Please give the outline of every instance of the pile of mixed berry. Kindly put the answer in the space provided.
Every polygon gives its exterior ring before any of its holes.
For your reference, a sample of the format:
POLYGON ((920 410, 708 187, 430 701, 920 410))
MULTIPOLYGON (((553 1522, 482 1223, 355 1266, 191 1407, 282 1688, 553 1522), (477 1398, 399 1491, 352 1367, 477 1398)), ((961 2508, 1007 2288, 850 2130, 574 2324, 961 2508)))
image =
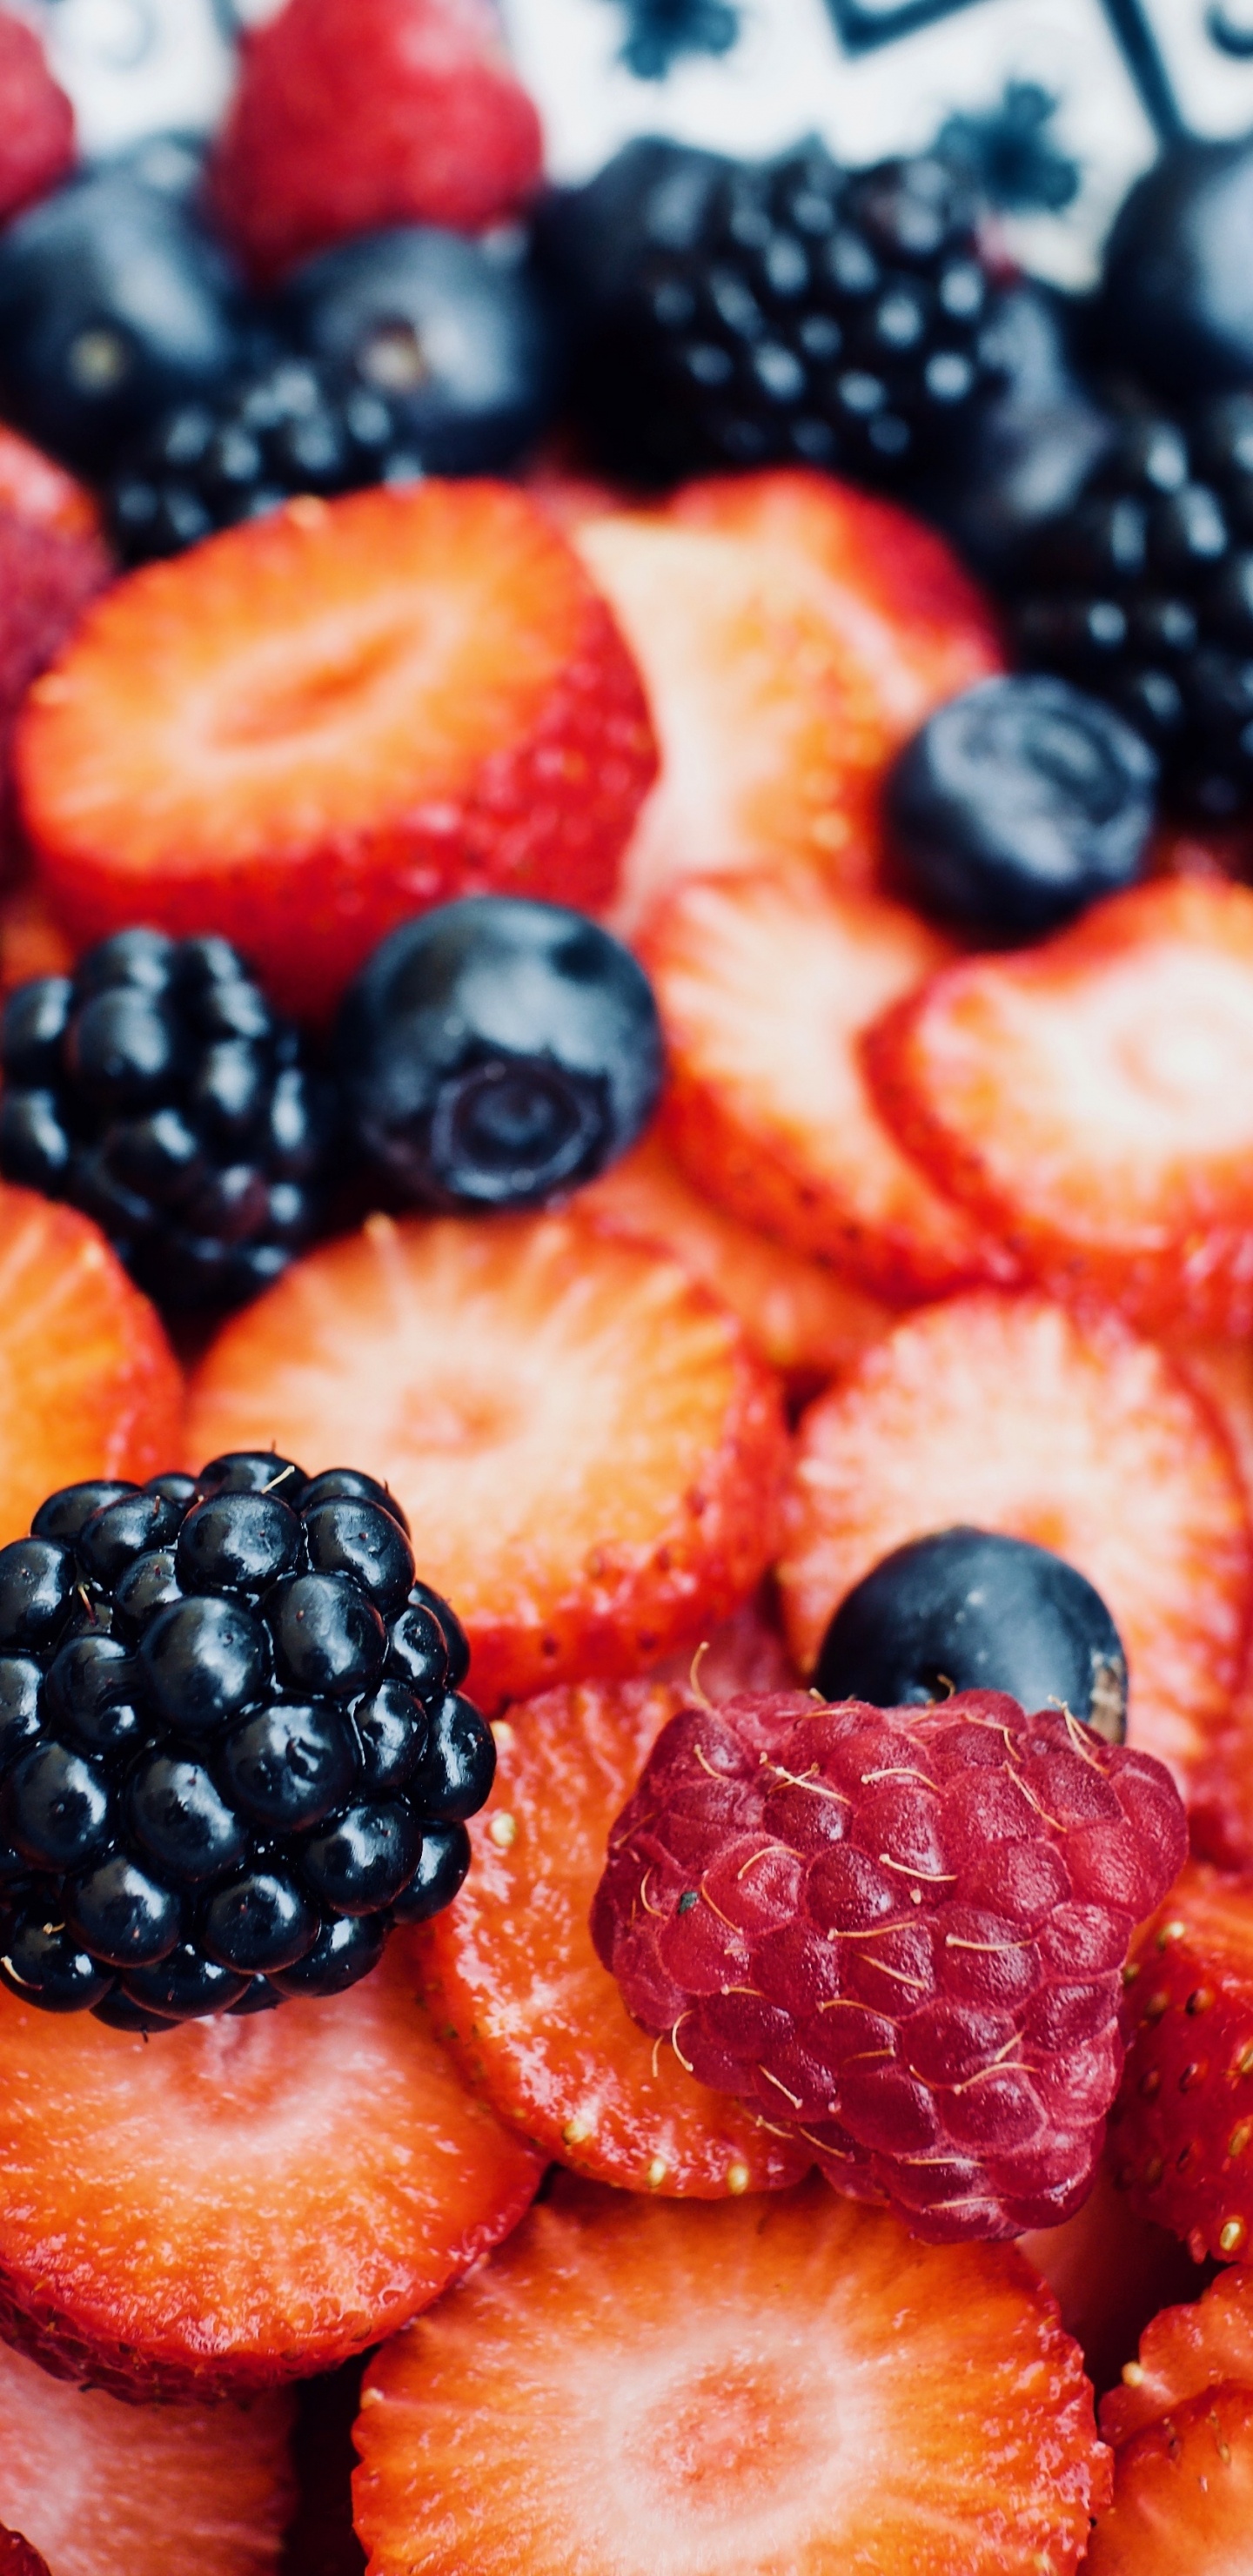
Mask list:
POLYGON ((0 1810, 0 2572, 24 2575, 422 2576, 1233 2576, 1253 2522, 1253 892, 1253 260, 1231 261, 1253 194, 1253 141, 1173 147, 1129 195, 1087 298, 1008 272, 987 195, 955 147, 848 171, 811 140, 759 165, 646 139, 575 191, 544 185, 539 127, 484 0, 292 0, 242 43, 236 96, 206 156, 173 137, 90 167, 30 27, 0 26, 0 1810))

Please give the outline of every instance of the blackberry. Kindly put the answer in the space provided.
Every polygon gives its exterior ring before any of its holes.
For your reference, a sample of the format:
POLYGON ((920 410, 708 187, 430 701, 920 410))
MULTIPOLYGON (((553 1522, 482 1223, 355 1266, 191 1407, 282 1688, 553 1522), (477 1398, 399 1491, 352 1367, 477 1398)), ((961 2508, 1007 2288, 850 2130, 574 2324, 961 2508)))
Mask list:
POLYGON ((769 163, 743 164, 647 139, 628 146, 591 184, 558 200, 545 225, 545 248, 576 310, 576 408, 597 457, 609 470, 655 484, 711 468, 796 460, 899 484, 935 460, 977 394, 995 379, 981 342, 995 299, 975 227, 976 198, 953 168, 935 153, 847 172, 814 140, 769 163))
POLYGON ((350 369, 286 355, 216 393, 207 392, 170 410, 120 464, 106 492, 109 521, 119 552, 131 563, 176 553, 223 527, 266 513, 296 494, 333 494, 384 481, 412 480, 423 469, 401 405, 350 369))
POLYGON ((1106 453, 1087 477, 1073 503, 1040 526, 1012 569, 1009 584, 1015 633, 1024 661, 1060 674, 1114 704, 1150 743, 1161 759, 1164 791, 1173 805, 1215 822, 1234 815, 1253 799, 1253 391, 1219 396, 1184 418, 1159 409, 1120 418, 1106 453))
POLYGON ((298 1031, 277 1017, 235 948, 215 936, 179 940, 139 927, 109 938, 82 956, 73 977, 41 977, 16 987, 0 1014, 0 1170, 8 1179, 70 1201, 97 1220, 141 1287, 168 1307, 223 1306, 245 1299, 273 1281, 316 1228, 330 1143, 329 1091, 308 1064, 298 1031))
POLYGON ((486 1799, 496 1764, 491 1728, 460 1691, 469 1656, 455 1613, 416 1576, 404 1513, 386 1490, 352 1469, 315 1476, 270 1453, 236 1453, 211 1461, 196 1478, 81 1484, 47 1498, 26 1537, 0 1549, 0 1979, 26 2001, 57 2012, 89 2008, 111 2024, 152 2030, 221 2010, 244 2012, 343 1990, 375 1965, 392 1923, 425 1920, 455 1895, 470 1861, 465 1821, 486 1799))

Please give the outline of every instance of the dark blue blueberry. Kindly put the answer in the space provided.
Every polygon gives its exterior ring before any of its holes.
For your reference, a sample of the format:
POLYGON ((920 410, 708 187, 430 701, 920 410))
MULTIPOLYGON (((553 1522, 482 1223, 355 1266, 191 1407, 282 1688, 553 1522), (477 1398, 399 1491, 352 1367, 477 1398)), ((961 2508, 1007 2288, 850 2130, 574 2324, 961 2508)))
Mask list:
POLYGON ((336 1468, 321 1472, 307 1483, 301 1502, 302 1514, 307 1514, 325 1502, 341 1500, 362 1500, 372 1502, 388 1513, 406 1535, 410 1535, 408 1519, 399 1501, 386 1486, 362 1471, 349 1468, 336 1468))
POLYGON ((214 1733, 264 1691, 269 1681, 270 1662, 266 1632, 259 1619, 241 1602, 211 1596, 180 1601, 156 1613, 143 1632, 140 1653, 148 1684, 161 1715, 171 1726, 198 1738, 214 1733))
POLYGON ((119 1969, 148 1964, 166 1957, 182 1936, 182 1909, 178 1896, 126 1854, 115 1852, 67 1889, 67 1924, 73 1934, 95 1958, 119 1969))
POLYGON ((394 1679, 384 1679, 374 1691, 353 1703, 352 1719, 360 1749, 356 1773, 359 1789, 369 1797, 386 1796, 405 1787, 426 1750, 430 1736, 430 1719, 411 1689, 394 1679))
POLYGON ((296 1575, 276 1585, 266 1604, 266 1616, 274 1643, 276 1666, 287 1683, 312 1695, 346 1699, 370 1688, 381 1675, 387 1653, 387 1632, 378 1612, 349 1579, 338 1575, 296 1575))
POLYGON ((1247 384, 1253 376, 1253 276, 1246 248, 1253 231, 1253 139, 1245 133, 1230 141, 1204 141, 1191 137, 1172 142, 1128 194, 1109 235, 1093 336, 1094 349, 1104 364, 1128 371, 1158 392, 1187 401, 1247 384))
POLYGON ((159 1751, 140 1763, 129 1782, 128 1802, 130 1821, 142 1847, 177 1887, 193 1887, 239 1866, 246 1854, 247 1838, 243 1826, 202 1764, 159 1751))
POLYGON ((333 1703, 298 1704, 286 1702, 273 1704, 250 1717, 228 1737, 221 1750, 220 1769, 233 1800, 257 1825, 282 1834, 315 1824, 345 1798, 355 1777, 355 1744, 345 1716, 333 1703))
POLYGON ((40 1733, 40 1708, 43 1676, 39 1665, 28 1657, 0 1656, 0 1775, 9 1770, 19 1755, 40 1733))
POLYGON ((959 1525, 904 1545, 883 1559, 846 1597, 830 1622, 815 1670, 814 1685, 826 1700, 863 1699, 878 1707, 924 1704, 969 1688, 1009 1692, 1028 1712, 1060 1703, 1112 1743, 1125 1734, 1126 1662, 1119 1635, 1099 1594, 1077 1570, 1047 1548, 959 1525))
POLYGON ((184 1596, 177 1577, 175 1555, 173 1549, 161 1549, 141 1556, 132 1563, 118 1581, 114 1598, 114 1608, 121 1624, 129 1631, 139 1631, 156 1612, 180 1600, 184 1596))
POLYGON ((336 1044, 348 1122, 366 1156, 403 1198, 446 1208, 534 1206, 599 1172, 634 1143, 657 1103, 663 1070, 660 1024, 648 979, 630 953, 597 924, 566 908, 510 896, 483 896, 444 905, 406 923, 384 940, 351 985, 342 1008, 336 1044))
POLYGON ((275 1972, 272 1982, 283 1997, 318 1998, 336 1995, 358 1982, 376 1966, 385 1947, 387 1923, 375 1915, 342 1916, 324 1926, 310 1950, 291 1968, 275 1972))
POLYGON ((411 1880, 393 1901, 393 1914, 399 1923, 416 1923, 428 1920, 451 1903, 464 1881, 470 1865, 471 1848, 464 1824, 452 1821, 427 1824, 423 1829, 421 1855, 411 1880))
POLYGON ((1155 819, 1156 757, 1138 733, 1108 707, 1058 678, 1028 675, 986 680, 939 708, 898 756, 886 784, 886 813, 896 863, 909 895, 923 908, 982 936, 1033 939, 1068 921, 1090 904, 1137 881, 1155 819))
POLYGON ((203 1907, 199 1937, 210 1956, 224 1965, 253 1975, 290 1967, 311 1949, 322 1927, 319 1916, 295 1881, 280 1869, 256 1867, 216 1890, 203 1907))
POLYGON ((138 171, 117 167, 84 174, 16 219, 0 238, 0 391, 6 412, 54 452, 97 476, 120 443, 176 400, 220 382, 239 365, 243 352, 241 297, 224 256, 197 219, 192 202, 146 183, 138 171))
POLYGON ((301 1851, 301 1872, 316 1898, 342 1914, 371 1914, 389 1906, 411 1877, 419 1857, 422 1830, 412 1810, 401 1800, 356 1805, 312 1835, 301 1851))
POLYGON ((557 389, 555 340, 548 311, 524 258, 508 243, 485 243, 431 228, 404 226, 352 239, 306 263, 286 281, 278 318, 301 350, 350 374, 365 393, 382 397, 396 422, 410 434, 415 462, 434 474, 473 474, 507 467, 534 442, 551 411, 557 389))
POLYGON ((178 1575, 186 1591, 242 1591, 256 1595, 299 1565, 302 1553, 302 1523, 278 1494, 220 1493, 196 1505, 186 1516, 179 1535, 176 1556, 178 1575))
MULTIPOLYGON (((11 1542, 0 1549, 0 1650, 48 1647, 60 1631, 73 1604, 78 1573, 70 1548, 40 1534, 11 1542)), ((51 1506, 45 1504, 36 1518, 41 1519, 51 1506)))
POLYGON ((211 1960, 189 1942, 181 1943, 159 1963, 127 1971, 123 1990, 135 2003, 172 2021, 204 2017, 226 2009, 246 1992, 247 1978, 211 1960))
POLYGON ((478 1710, 467 1700, 451 1692, 430 1712, 427 1747, 407 1786, 412 1801, 424 1815, 442 1820, 463 1821, 483 1807, 495 1777, 496 1751, 492 1730, 478 1710))
POLYGON ((108 1783, 100 1764, 67 1746, 45 1739, 20 1756, 5 1785, 4 1808, 7 1831, 15 1847, 36 1867, 55 1872, 77 1869, 109 1842, 112 1819, 108 1783))
POLYGON ((130 1493, 96 1509, 82 1525, 76 1539, 76 1552, 89 1578, 105 1587, 113 1587, 136 1558, 167 1546, 178 1533, 181 1516, 180 1505, 165 1496, 146 1491, 130 1493))
POLYGON ((225 1454, 207 1463, 195 1480, 195 1491, 199 1499, 222 1493, 245 1492, 275 1492, 295 1509, 299 1509, 307 1479, 302 1468, 270 1451, 256 1452, 240 1451, 225 1454))
MULTIPOLYGON (((412 1608, 425 1610, 431 1614, 442 1633, 448 1658, 446 1687, 459 1689, 469 1670, 471 1658, 469 1644, 465 1632, 451 1607, 436 1590, 418 1577, 411 1588, 408 1601, 412 1608)), ((393 1624, 393 1638, 396 1653, 403 1665, 406 1649, 401 1639, 405 1623, 403 1617, 393 1624)), ((422 1697, 427 1695, 425 1688, 415 1678, 413 1685, 422 1697)), ((438 1686, 441 1690, 445 1685, 442 1680, 438 1686)))
POLYGON ((9 994, 0 1013, 0 1062, 7 1086, 38 1089, 55 1080, 60 1068, 62 1044, 73 999, 73 986, 66 976, 46 976, 25 981, 9 994))
POLYGON ((414 1575, 414 1560, 409 1541, 391 1514, 370 1501, 345 1499, 322 1500, 310 1510, 307 1499, 302 1512, 310 1570, 319 1574, 342 1574, 353 1578, 385 1616, 405 1603, 414 1575))
POLYGON ((73 1545, 90 1517, 97 1511, 136 1492, 137 1488, 130 1482, 104 1479, 81 1482, 56 1491, 41 1504, 32 1521, 32 1534, 39 1539, 54 1541, 64 1548, 73 1545))
POLYGON ((47 1710, 53 1724, 90 1752, 109 1755, 139 1744, 148 1722, 142 1707, 142 1679, 138 1666, 122 1640, 102 1630, 85 1630, 62 1645, 49 1669, 46 1685, 47 1710))
POLYGON ((81 1946, 67 1926, 37 1907, 18 1914, 0 1934, 0 1977, 13 1993, 47 2011, 70 2013, 98 2006, 114 1982, 112 1971, 99 1965, 81 1946))

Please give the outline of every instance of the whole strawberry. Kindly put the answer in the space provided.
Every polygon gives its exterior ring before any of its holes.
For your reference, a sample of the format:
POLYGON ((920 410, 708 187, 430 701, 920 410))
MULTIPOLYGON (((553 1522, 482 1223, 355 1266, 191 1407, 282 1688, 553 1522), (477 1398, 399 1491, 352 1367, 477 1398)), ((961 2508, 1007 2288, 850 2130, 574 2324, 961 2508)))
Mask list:
POLYGON ((1103 1744, 1063 1710, 1027 1715, 1003 1693, 966 1692, 939 1705, 880 1711, 858 1701, 827 1705, 804 1694, 751 1695, 677 1715, 661 1733, 635 1793, 615 1827, 591 1922, 597 1949, 638 2021, 671 2040, 698 2081, 744 2097, 810 2143, 828 2180, 856 2198, 892 2201, 917 2234, 936 2240, 1008 2237, 1070 2216, 1091 2183, 1124 2054, 1117 2013, 1130 1933, 1168 1889, 1186 1857, 1185 1811, 1165 1767, 1149 1755, 1103 1744))

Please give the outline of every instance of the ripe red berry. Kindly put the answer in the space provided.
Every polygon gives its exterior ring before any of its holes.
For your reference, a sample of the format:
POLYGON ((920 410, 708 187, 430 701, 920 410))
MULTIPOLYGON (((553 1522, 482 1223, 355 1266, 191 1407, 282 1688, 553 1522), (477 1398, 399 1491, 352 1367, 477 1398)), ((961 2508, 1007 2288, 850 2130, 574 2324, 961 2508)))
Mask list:
POLYGON ((6 11, 0 11, 0 222, 51 190, 66 174, 75 160, 74 114, 70 100, 51 75, 40 41, 30 26, 6 11))
POLYGON ((1145 1753, 1103 1745, 1063 1710, 1027 1715, 1003 1693, 968 1692, 936 1706, 879 1711, 857 1701, 828 1706, 802 1694, 744 1695, 716 1709, 687 1707, 666 1727, 614 1832, 592 1919, 595 1943, 638 2021, 666 2033, 698 2081, 739 2095, 809 2141, 828 2180, 858 2198, 892 2201, 920 2236, 1000 2238, 1066 2219, 1089 2188, 1124 2057, 1116 2016, 1129 1935, 1174 1880, 1187 1851, 1184 1808, 1164 1766, 1145 1753))

